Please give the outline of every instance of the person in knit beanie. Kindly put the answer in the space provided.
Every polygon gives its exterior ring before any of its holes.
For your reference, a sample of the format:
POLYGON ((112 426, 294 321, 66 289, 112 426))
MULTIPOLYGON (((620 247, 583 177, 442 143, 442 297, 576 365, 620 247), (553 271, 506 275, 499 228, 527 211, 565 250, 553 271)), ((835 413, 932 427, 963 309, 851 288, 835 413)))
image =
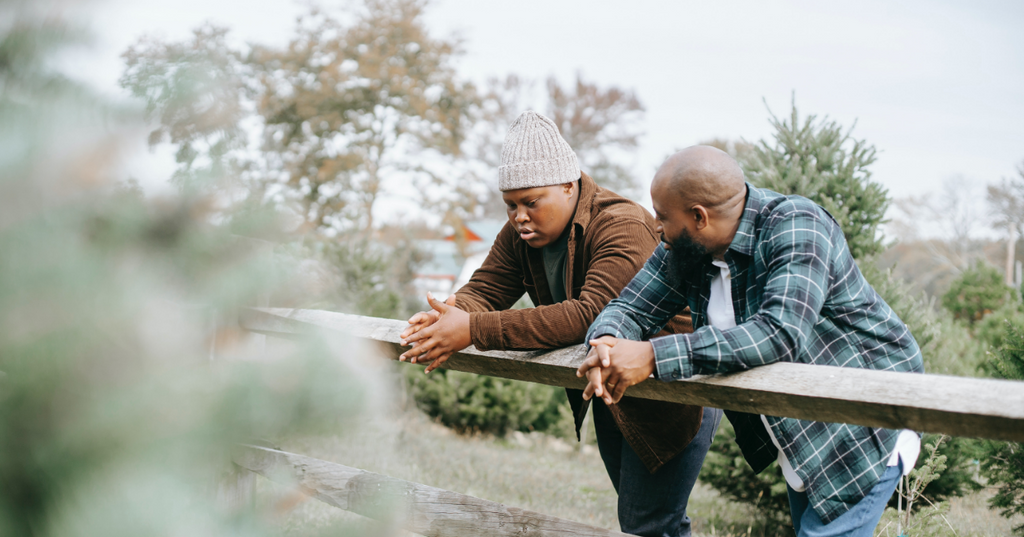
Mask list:
MULTIPOLYGON (((529 110, 512 122, 503 144, 497 182, 509 217, 484 262, 467 283, 442 303, 428 293, 431 310, 414 314, 401 338, 410 348, 399 359, 426 365, 425 373, 442 366, 452 355, 473 344, 479 350, 554 349, 583 344, 590 324, 633 278, 660 242, 653 217, 639 205, 597 185, 579 166, 576 155, 549 118, 529 110), (536 308, 510 309, 526 293, 536 308)), ((626 397, 611 405, 598 398, 584 400, 582 390, 566 389, 578 433, 591 403, 600 452, 614 488, 619 493, 618 516, 622 531, 638 535, 690 536, 690 520, 686 513, 688 498, 722 415, 722 410, 626 397)), ((663 335, 693 331, 688 313, 669 320, 663 335)))

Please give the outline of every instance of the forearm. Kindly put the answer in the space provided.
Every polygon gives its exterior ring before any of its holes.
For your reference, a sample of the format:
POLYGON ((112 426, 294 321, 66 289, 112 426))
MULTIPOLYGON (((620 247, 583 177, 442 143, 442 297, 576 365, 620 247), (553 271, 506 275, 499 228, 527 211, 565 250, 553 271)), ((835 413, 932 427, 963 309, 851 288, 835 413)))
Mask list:
POLYGON ((662 247, 658 247, 642 268, 623 290, 618 298, 611 301, 588 331, 587 340, 605 335, 634 340, 646 339, 658 333, 670 319, 686 307, 685 298, 669 285, 662 276, 667 253, 662 247))
POLYGON ((740 371, 780 361, 795 361, 804 339, 796 327, 788 326, 771 317, 756 315, 746 322, 723 331, 712 326, 705 326, 690 334, 677 334, 651 339, 655 357, 655 376, 662 380, 673 380, 692 376, 740 371))
POLYGON ((491 350, 520 349, 554 349, 584 343, 587 330, 591 322, 598 314, 600 307, 594 300, 581 299, 567 301, 553 305, 522 309, 513 309, 501 311, 471 313, 470 318, 470 330, 473 343, 477 348, 491 350))

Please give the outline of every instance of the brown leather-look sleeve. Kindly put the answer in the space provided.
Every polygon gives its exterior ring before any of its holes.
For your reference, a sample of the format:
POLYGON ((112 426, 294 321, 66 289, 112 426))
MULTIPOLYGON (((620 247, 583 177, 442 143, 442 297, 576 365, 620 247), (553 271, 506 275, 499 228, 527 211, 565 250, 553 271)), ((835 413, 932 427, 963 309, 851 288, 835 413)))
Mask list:
POLYGON ((610 215, 590 223, 590 244, 583 247, 591 249, 589 266, 585 266, 586 275, 577 299, 570 299, 557 304, 527 309, 510 310, 471 314, 471 332, 474 345, 481 349, 497 350, 516 349, 553 349, 583 343, 589 326, 608 303, 619 294, 641 268, 657 245, 657 238, 644 222, 635 218, 616 218, 614 223, 610 215))

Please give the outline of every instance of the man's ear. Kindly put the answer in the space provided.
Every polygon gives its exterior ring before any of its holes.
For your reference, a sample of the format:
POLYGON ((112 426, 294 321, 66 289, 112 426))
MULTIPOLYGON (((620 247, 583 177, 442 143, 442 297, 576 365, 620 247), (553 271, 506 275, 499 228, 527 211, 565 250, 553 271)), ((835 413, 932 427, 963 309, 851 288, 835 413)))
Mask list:
POLYGON ((702 230, 707 227, 709 223, 708 216, 708 211, 703 205, 697 205, 692 208, 692 212, 695 220, 696 227, 698 231, 702 230))
POLYGON ((571 197, 574 191, 575 186, 575 182, 564 183, 563 186, 564 192, 566 195, 571 197))

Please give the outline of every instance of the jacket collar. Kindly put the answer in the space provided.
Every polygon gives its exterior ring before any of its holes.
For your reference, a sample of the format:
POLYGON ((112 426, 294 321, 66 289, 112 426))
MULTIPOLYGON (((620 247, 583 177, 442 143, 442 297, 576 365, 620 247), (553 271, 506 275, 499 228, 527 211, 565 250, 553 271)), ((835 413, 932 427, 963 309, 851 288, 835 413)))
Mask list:
POLYGON ((744 211, 741 217, 738 229, 729 247, 731 251, 748 256, 753 256, 756 241, 755 232, 755 222, 767 200, 763 191, 746 182, 747 193, 744 211))
POLYGON ((592 218, 592 212, 595 198, 599 188, 592 178, 585 173, 581 172, 581 176, 578 183, 579 192, 576 210, 572 222, 573 226, 578 225, 581 227, 581 231, 585 231, 592 218))

